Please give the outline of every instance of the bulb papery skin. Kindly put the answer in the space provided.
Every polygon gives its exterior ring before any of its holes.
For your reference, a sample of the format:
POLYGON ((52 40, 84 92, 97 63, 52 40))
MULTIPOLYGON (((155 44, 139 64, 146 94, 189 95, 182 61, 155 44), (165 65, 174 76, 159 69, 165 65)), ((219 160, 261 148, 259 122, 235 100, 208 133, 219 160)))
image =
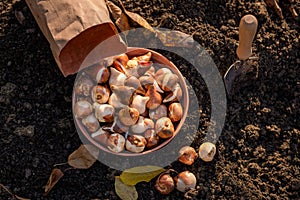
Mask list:
POLYGON ((199 156, 203 161, 208 162, 212 161, 213 160, 216 153, 216 148, 215 144, 208 142, 204 142, 206 143, 201 144, 199 148, 199 156))
POLYGON ((176 189, 182 192, 185 192, 190 189, 194 189, 196 186, 197 181, 195 175, 192 173, 188 171, 184 171, 180 173, 174 178, 176 186, 176 189))
POLYGON ((155 188, 157 190, 162 194, 166 195, 171 193, 174 189, 175 187, 173 178, 168 174, 161 174, 156 181, 155 188))

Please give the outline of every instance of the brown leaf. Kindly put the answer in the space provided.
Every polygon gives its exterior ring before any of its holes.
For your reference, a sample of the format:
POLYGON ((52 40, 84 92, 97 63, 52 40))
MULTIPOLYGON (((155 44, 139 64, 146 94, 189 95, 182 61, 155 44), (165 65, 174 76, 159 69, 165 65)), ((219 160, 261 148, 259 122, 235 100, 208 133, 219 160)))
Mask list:
POLYGON ((64 175, 62 171, 60 169, 56 168, 54 168, 51 173, 47 183, 45 187, 45 191, 44 195, 47 195, 50 191, 55 185, 63 176, 64 175))
POLYGON ((116 5, 114 3, 110 1, 106 1, 106 4, 114 20, 115 20, 119 19, 122 13, 122 9, 116 5))
POLYGON ((115 21, 115 23, 122 32, 130 30, 131 28, 129 24, 128 18, 126 14, 122 11, 122 9, 110 1, 107 1, 106 3, 109 10, 112 16, 115 21))
POLYGON ((124 5, 121 0, 119 0, 119 4, 121 5, 121 8, 110 2, 108 4, 111 10, 113 16, 114 15, 118 15, 119 17, 115 22, 121 31, 126 31, 131 29, 130 23, 131 24, 135 24, 139 26, 143 27, 156 35, 161 41, 165 46, 176 47, 191 47, 194 45, 192 36, 186 34, 179 31, 162 31, 156 30, 142 17, 139 14, 131 12, 126 10, 124 5))
POLYGON ((29 200, 31 199, 20 197, 19 196, 14 194, 6 187, 2 184, 0 182, 0 191, 1 193, 1 188, 2 188, 14 198, 20 200, 29 200))
POLYGON ((270 8, 274 10, 281 19, 284 19, 281 8, 279 6, 276 0, 264 0, 264 1, 270 8))
POLYGON ((21 197, 17 195, 14 195, 14 199, 15 198, 18 200, 29 200, 31 199, 21 197))
POLYGON ((122 9, 129 19, 130 20, 136 23, 140 26, 145 28, 154 33, 156 33, 156 32, 148 22, 142 17, 140 15, 126 10, 122 2, 120 1, 122 0, 119 0, 119 2, 122 7, 122 9))
POLYGON ((25 19, 25 18, 22 12, 20 11, 15 10, 15 16, 18 21, 22 26, 23 24, 23 23, 25 19))
POLYGON ((117 19, 115 23, 116 23, 116 24, 122 32, 130 30, 131 28, 129 24, 127 16, 123 13, 122 13, 119 19, 117 19))
POLYGON ((87 145, 82 145, 76 150, 71 154, 69 155, 68 160, 68 164, 73 167, 75 168, 82 169, 87 169, 92 166, 95 162, 99 154, 99 150, 95 147, 91 145, 89 145, 85 144, 87 145))

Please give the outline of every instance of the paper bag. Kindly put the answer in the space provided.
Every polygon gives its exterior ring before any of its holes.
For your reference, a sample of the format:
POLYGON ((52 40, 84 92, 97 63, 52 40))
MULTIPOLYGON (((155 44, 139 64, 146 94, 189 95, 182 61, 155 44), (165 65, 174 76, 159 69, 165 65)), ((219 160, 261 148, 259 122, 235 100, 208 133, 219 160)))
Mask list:
POLYGON ((40 28, 50 44, 50 48, 57 63, 64 76, 76 73, 80 69, 87 66, 82 66, 83 62, 91 51, 96 48, 97 50, 96 54, 99 55, 99 59, 119 54, 126 51, 126 45, 123 43, 118 35, 118 31, 110 19, 109 13, 104 0, 26 0, 27 5, 28 5, 40 28), (97 49, 96 47, 100 45, 97 49))

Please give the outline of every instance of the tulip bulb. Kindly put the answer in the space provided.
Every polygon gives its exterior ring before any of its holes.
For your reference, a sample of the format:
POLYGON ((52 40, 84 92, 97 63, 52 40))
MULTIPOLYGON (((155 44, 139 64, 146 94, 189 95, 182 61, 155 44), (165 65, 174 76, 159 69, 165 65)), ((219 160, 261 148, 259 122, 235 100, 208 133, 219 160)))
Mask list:
POLYGON ((149 116, 152 120, 156 120, 163 117, 167 117, 168 112, 167 107, 163 104, 159 105, 156 109, 149 110, 149 116))
POLYGON ((133 133, 140 134, 146 131, 147 129, 154 128, 154 123, 151 119, 142 117, 143 116, 140 116, 138 122, 135 124, 131 126, 131 130, 133 133))
POLYGON ((170 193, 174 190, 175 186, 173 178, 169 175, 171 174, 163 173, 157 178, 154 188, 155 186, 155 189, 159 191, 162 194, 166 195, 170 193))
POLYGON ((95 132, 91 134, 91 137, 98 142, 104 145, 107 145, 107 141, 109 137, 110 134, 106 131, 101 128, 99 129, 95 132))
POLYGON ((139 113, 137 109, 128 107, 127 105, 126 107, 121 109, 118 114, 118 116, 121 122, 126 126, 130 126, 135 124, 139 118, 139 113))
POLYGON ((145 138, 143 136, 139 135, 129 135, 127 138, 126 142, 125 146, 126 144, 126 149, 131 152, 136 153, 142 152, 143 151, 145 147, 147 142, 145 138))
POLYGON ((93 105, 95 112, 95 117, 101 122, 112 122, 114 118, 114 115, 115 111, 114 107, 108 104, 104 104, 94 103, 93 105))
POLYGON ((124 150, 125 146, 125 139, 122 135, 117 133, 115 133, 111 134, 108 138, 107 143, 107 148, 114 152, 118 153, 124 150))
POLYGON ((126 86, 123 86, 111 85, 111 89, 116 96, 120 101, 120 103, 124 104, 125 105, 129 105, 131 103, 132 97, 135 91, 135 88, 126 86))
POLYGON ((91 114, 86 117, 82 119, 82 122, 85 127, 91 132, 95 132, 99 127, 100 125, 99 126, 99 121, 97 119, 94 114, 91 114))
POLYGON ((179 152, 179 156, 178 160, 182 163, 186 164, 187 165, 192 165, 197 157, 198 157, 198 155, 193 147, 187 146, 185 146, 181 148, 179 152))
POLYGON ((168 110, 168 112, 169 110, 168 115, 172 122, 176 122, 181 120, 183 114, 183 110, 181 104, 177 102, 175 103, 173 103, 169 105, 168 110))
POLYGON ((196 182, 197 182, 196 178, 194 174, 188 171, 184 171, 180 173, 174 178, 176 189, 182 192, 185 192, 190 189, 194 189, 196 186, 196 182))
POLYGON ((137 95, 133 97, 132 103, 131 107, 136 108, 140 114, 144 113, 146 110, 146 105, 150 98, 149 96, 144 96, 146 97, 139 95, 137 95))
POLYGON ((156 122, 155 126, 155 130, 159 137, 164 139, 171 138, 173 136, 174 132, 174 127, 171 121, 168 117, 163 117, 159 119, 156 122))
POLYGON ((92 113, 93 109, 91 104, 88 101, 84 100, 79 100, 81 101, 77 101, 74 106, 74 116, 77 118, 82 118, 86 116, 87 116, 92 113))
POLYGON ((160 140, 158 135, 156 133, 154 129, 149 129, 144 132, 144 136, 147 141, 147 148, 151 148, 150 149, 158 145, 160 140))
POLYGON ((150 85, 147 92, 145 96, 151 97, 150 98, 148 102, 147 101, 146 107, 149 109, 156 109, 160 104, 161 106, 162 100, 162 96, 157 91, 153 85, 150 85))
POLYGON ((125 79, 128 77, 125 74, 119 71, 112 67, 110 67, 110 71, 111 75, 109 79, 109 85, 124 85, 125 79))
POLYGON ((120 109, 126 107, 127 105, 121 103, 119 99, 118 98, 115 93, 112 93, 111 97, 110 95, 109 101, 108 103, 114 107, 116 109, 120 109))
POLYGON ((76 81, 74 87, 75 93, 79 95, 90 96, 91 89, 93 88, 94 84, 94 83, 88 75, 84 73, 82 73, 76 81))
POLYGON ((201 144, 199 148, 199 156, 203 161, 208 162, 212 161, 214 157, 216 152, 216 148, 215 144, 208 142, 204 142, 206 143, 201 144))
POLYGON ((109 100, 110 94, 110 90, 105 86, 99 85, 97 85, 93 87, 91 96, 94 102, 100 103, 101 104, 105 103, 109 100))

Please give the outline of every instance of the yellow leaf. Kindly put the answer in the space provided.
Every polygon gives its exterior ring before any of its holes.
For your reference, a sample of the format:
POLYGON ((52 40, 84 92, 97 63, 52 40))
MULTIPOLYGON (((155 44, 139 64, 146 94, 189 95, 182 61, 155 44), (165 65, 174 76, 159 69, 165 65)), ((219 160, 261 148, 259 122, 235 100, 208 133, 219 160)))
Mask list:
POLYGON ((128 185, 135 185, 140 182, 144 181, 148 182, 161 173, 165 171, 165 169, 160 167, 154 166, 138 166, 140 167, 136 167, 128 169, 125 170, 121 173, 120 178, 123 182, 124 183, 128 185))
POLYGON ((135 186, 130 186, 125 184, 121 181, 120 177, 116 176, 115 179, 115 190, 118 196, 123 200, 137 200, 138 198, 138 194, 136 190, 135 186))
POLYGON ((64 175, 62 171, 60 169, 54 168, 51 173, 47 183, 45 187, 45 191, 44 195, 47 195, 50 191, 55 185, 63 176, 64 175))
POLYGON ((99 150, 95 147, 91 145, 81 145, 80 147, 71 154, 69 155, 68 160, 68 164, 73 167, 75 168, 82 169, 87 169, 92 166, 95 162, 99 154, 99 150))

